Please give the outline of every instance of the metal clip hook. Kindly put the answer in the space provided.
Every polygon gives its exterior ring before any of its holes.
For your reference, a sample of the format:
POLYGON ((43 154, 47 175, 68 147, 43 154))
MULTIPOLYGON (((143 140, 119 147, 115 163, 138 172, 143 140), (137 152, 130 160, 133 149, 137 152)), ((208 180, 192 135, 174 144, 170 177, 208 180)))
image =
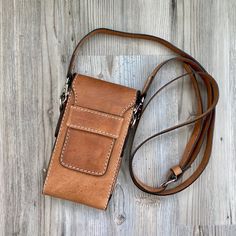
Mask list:
POLYGON ((62 89, 60 97, 60 109, 61 109, 67 100, 67 98, 69 94, 69 87, 70 77, 67 77, 66 81, 62 89))
POLYGON ((169 179, 168 177, 168 180, 164 182, 160 185, 162 187, 166 187, 170 184, 176 181, 178 180, 176 179, 178 179, 176 175, 171 175, 169 179))
POLYGON ((137 120, 141 119, 140 118, 141 113, 143 104, 144 102, 145 97, 143 96, 142 96, 139 103, 138 103, 134 109, 133 114, 132 120, 131 123, 131 127, 134 127, 135 123, 136 125, 137 120))

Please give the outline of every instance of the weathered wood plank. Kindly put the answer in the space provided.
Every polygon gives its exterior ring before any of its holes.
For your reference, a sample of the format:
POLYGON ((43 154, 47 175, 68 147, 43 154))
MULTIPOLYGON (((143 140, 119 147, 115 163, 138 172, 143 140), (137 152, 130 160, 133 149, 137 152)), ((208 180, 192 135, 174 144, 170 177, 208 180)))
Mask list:
MULTIPOLYGON (((135 0, 127 1, 122 0, 82 1, 73 0, 45 1, 11 1, 0 1, 0 104, 1 108, 0 123, 0 235, 236 235, 236 204, 234 198, 236 193, 235 156, 236 152, 234 139, 236 132, 235 108, 236 40, 236 5, 233 0, 223 1, 174 1, 135 0), (53 142, 53 134, 58 116, 58 98, 72 51, 79 39, 85 34, 96 27, 105 27, 134 32, 139 32, 157 35, 174 43, 196 57, 216 79, 219 83, 221 99, 218 105, 213 153, 209 166, 197 182, 185 191, 174 196, 163 198, 148 195, 139 191, 131 182, 128 171, 128 156, 124 158, 116 187, 107 212, 102 212, 74 203, 42 196, 43 173, 42 169, 47 166, 53 142)), ((99 36, 92 39, 82 48, 78 64, 78 71, 100 78, 133 87, 141 88, 143 81, 156 65, 170 56, 171 52, 156 44, 143 41, 134 41, 111 37, 99 36)), ((191 88, 188 82, 181 81, 161 93, 147 112, 143 126, 137 135, 137 141, 146 137, 152 133, 184 120, 191 114, 194 104, 191 88)), ((188 129, 182 129, 159 138, 140 150, 135 165, 142 179, 154 185, 164 180, 166 171, 179 160, 185 143, 188 137, 188 129)), ((173 63, 160 72, 154 84, 155 88, 182 72, 179 67, 173 63)))

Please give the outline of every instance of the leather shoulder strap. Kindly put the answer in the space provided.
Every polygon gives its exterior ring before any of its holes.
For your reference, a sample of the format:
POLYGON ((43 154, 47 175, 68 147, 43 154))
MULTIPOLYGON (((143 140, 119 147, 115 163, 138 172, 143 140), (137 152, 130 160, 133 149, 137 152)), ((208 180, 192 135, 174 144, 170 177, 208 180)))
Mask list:
MULTIPOLYGON (((78 57, 80 47, 91 37, 97 34, 103 34, 122 37, 126 38, 135 39, 140 39, 152 41, 160 44, 164 46, 172 51, 178 55, 189 59, 195 62, 201 69, 201 71, 205 71, 205 69, 191 56, 185 52, 164 39, 151 35, 135 33, 123 32, 109 29, 105 28, 98 28, 90 32, 81 39, 75 48, 71 58, 70 63, 68 68, 67 77, 73 76, 75 64, 78 57)), ((147 92, 152 80, 151 75, 147 80, 145 85, 143 89, 143 93, 147 92)))
POLYGON ((74 72, 75 62, 78 56, 80 46, 82 46, 87 39, 96 34, 105 34, 135 39, 140 39, 152 41, 159 43, 174 52, 178 56, 165 61, 156 67, 146 80, 136 107, 134 113, 134 121, 130 130, 131 142, 129 165, 130 173, 132 179, 136 186, 143 191, 157 195, 167 195, 179 192, 187 187, 197 179, 205 168, 209 160, 211 154, 215 116, 215 109, 219 96, 218 86, 216 82, 206 71, 201 65, 201 64, 188 54, 164 39, 151 35, 122 32, 104 28, 100 28, 92 31, 83 37, 77 45, 72 55, 68 70, 67 77, 70 78, 74 72), (141 118, 147 107, 156 95, 157 95, 168 85, 188 75, 193 85, 197 102, 197 114, 195 118, 191 119, 155 134, 145 140, 132 151, 132 147, 138 125, 141 118), (193 123, 194 123, 194 127, 185 149, 181 160, 179 164, 171 168, 166 181, 158 187, 152 187, 145 184, 134 174, 133 166, 133 162, 135 155, 139 149, 149 141, 163 134, 193 123), (187 73, 184 74, 175 78, 161 88, 143 105, 147 93, 154 79, 161 68, 169 62, 175 60, 182 64, 187 73), (205 140, 206 140, 205 150, 200 164, 191 176, 178 185, 172 188, 167 188, 169 184, 178 180, 191 165, 198 155, 205 140), (207 92, 207 107, 204 112, 202 101, 202 98, 199 87, 199 80, 202 80, 207 92))
MULTIPOLYGON (((215 108, 218 101, 219 95, 218 87, 216 82, 208 73, 199 71, 195 72, 193 69, 193 74, 198 76, 202 80, 207 92, 207 108, 203 112, 201 95, 199 92, 199 85, 194 84, 197 80, 192 81, 196 96, 198 105, 197 114, 194 119, 190 119, 182 123, 166 129, 151 136, 142 142, 130 153, 129 166, 131 177, 136 186, 143 191, 157 195, 167 195, 176 193, 184 189, 194 182, 202 173, 208 163, 211 154, 215 116, 215 108), (179 164, 171 168, 166 181, 158 187, 151 187, 145 184, 134 174, 133 163, 135 155, 141 147, 151 140, 166 133, 193 123, 195 123, 192 133, 186 146, 179 164), (205 150, 200 164, 191 176, 174 188, 167 189, 168 185, 178 180, 191 165, 197 157, 202 147, 205 139, 206 141, 205 150)), ((140 119, 148 106, 155 96, 159 94, 165 87, 179 79, 188 75, 191 73, 187 73, 177 77, 159 89, 146 103, 141 112, 140 119)), ((186 58, 176 57, 170 60, 175 60, 191 65, 193 64, 198 65, 186 58)), ((131 133, 132 145, 139 123, 138 121, 131 133)), ((168 63, 170 59, 157 67, 156 70, 159 71, 161 67, 168 63)))

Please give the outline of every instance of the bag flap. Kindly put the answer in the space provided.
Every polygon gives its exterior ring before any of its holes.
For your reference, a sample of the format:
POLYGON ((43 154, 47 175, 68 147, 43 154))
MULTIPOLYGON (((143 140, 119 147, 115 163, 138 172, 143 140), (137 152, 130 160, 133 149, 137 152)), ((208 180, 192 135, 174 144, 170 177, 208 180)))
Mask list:
POLYGON ((130 88, 120 85, 97 79, 87 76, 81 75, 77 75, 72 84, 73 91, 75 95, 75 105, 88 108, 110 114, 121 116, 131 107, 135 105, 136 99, 136 89, 130 88))

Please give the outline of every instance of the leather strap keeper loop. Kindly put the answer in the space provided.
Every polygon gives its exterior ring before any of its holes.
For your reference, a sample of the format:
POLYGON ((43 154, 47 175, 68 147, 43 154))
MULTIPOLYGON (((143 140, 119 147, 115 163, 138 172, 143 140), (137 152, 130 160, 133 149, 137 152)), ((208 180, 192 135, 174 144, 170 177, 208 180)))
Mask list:
POLYGON ((174 166, 170 169, 173 173, 174 175, 178 177, 178 176, 182 174, 183 172, 180 166, 179 165, 175 165, 177 166, 174 166))

